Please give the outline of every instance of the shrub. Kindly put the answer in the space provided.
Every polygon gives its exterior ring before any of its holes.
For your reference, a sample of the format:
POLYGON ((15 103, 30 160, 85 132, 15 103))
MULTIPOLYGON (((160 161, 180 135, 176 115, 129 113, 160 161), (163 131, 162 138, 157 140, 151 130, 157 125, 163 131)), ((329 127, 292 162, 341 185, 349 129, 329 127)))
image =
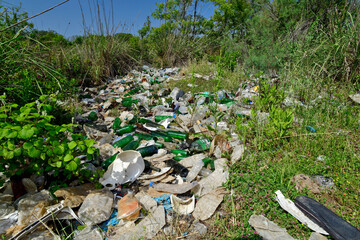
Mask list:
POLYGON ((85 139, 82 135, 72 133, 74 125, 69 124, 55 125, 51 121, 54 117, 48 113, 56 101, 52 96, 41 96, 38 101, 29 103, 19 108, 18 104, 10 104, 6 103, 4 94, 0 99, 2 103, 0 110, 0 171, 9 176, 27 173, 43 174, 52 171, 55 177, 61 172, 68 178, 74 175, 80 175, 85 172, 78 156, 86 153, 89 160, 95 156, 96 151, 93 145, 96 141, 85 139))

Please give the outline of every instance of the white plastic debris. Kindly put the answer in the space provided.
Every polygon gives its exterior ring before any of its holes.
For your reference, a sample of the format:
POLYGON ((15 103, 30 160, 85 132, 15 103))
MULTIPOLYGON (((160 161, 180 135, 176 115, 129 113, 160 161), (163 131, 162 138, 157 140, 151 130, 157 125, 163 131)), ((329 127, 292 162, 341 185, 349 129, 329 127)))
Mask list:
POLYGON ((290 200, 285 198, 281 191, 279 190, 275 192, 277 196, 276 199, 282 208, 288 212, 297 219, 304 224, 306 224, 310 229, 314 231, 325 235, 329 235, 327 232, 303 214, 301 210, 297 208, 295 204, 290 200))
POLYGON ((129 150, 118 154, 116 158, 113 163, 109 166, 107 170, 99 181, 103 186, 109 188, 107 189, 112 190, 117 186, 115 185, 120 185, 128 182, 132 182, 136 180, 145 169, 145 165, 142 157, 140 153, 136 151, 129 150))
POLYGON ((194 194, 191 198, 184 200, 172 194, 170 197, 171 203, 174 210, 176 212, 183 215, 191 214, 194 210, 195 206, 195 198, 194 194))

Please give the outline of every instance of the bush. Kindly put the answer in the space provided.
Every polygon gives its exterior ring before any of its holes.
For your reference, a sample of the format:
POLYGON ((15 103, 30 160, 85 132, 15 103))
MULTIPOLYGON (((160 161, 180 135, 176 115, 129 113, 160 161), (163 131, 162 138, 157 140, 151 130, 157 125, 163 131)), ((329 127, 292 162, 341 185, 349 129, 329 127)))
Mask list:
POLYGON ((0 110, 0 172, 3 172, 6 176, 19 175, 26 173, 42 174, 52 171, 55 177, 61 172, 68 178, 74 175, 78 175, 85 174, 86 170, 83 170, 83 166, 80 161, 79 155, 87 154, 88 159, 92 159, 95 155, 95 148, 92 147, 95 141, 85 139, 81 134, 72 134, 74 125, 68 124, 56 125, 51 122, 54 117, 47 113, 53 110, 52 107, 56 101, 53 97, 42 95, 38 101, 29 103, 19 108, 18 104, 8 104, 4 95, 0 99, 2 103, 0 110))

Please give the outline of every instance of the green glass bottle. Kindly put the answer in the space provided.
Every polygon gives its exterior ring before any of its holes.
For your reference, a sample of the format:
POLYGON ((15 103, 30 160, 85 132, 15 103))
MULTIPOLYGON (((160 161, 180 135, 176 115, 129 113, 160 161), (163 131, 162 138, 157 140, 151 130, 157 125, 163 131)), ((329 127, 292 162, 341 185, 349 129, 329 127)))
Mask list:
POLYGON ((170 118, 174 118, 174 116, 155 116, 155 122, 159 122, 166 119, 170 118))
POLYGON ((118 135, 122 135, 126 133, 129 133, 134 132, 134 131, 136 127, 136 125, 128 125, 123 127, 122 127, 117 130, 116 129, 116 134, 118 135))
POLYGON ((139 147, 140 143, 140 140, 135 140, 133 141, 132 141, 126 145, 126 146, 122 148, 123 151, 132 150, 134 150, 139 147))
POLYGON ((209 164, 212 171, 213 170, 215 169, 214 160, 213 160, 210 158, 205 158, 202 160, 204 164, 205 169, 209 164))
POLYGON ((182 159, 189 157, 187 156, 177 156, 173 157, 174 160, 179 161, 184 160, 182 159))
POLYGON ((123 96, 125 96, 125 97, 133 95, 139 91, 141 89, 137 87, 131 90, 123 96))
POLYGON ((152 137, 153 136, 157 136, 155 137, 161 138, 166 142, 171 142, 172 140, 172 138, 168 135, 166 133, 155 131, 151 132, 152 137))
POLYGON ((140 118, 139 117, 138 122, 144 124, 150 122, 151 122, 151 120, 144 118, 140 118))
POLYGON ((132 135, 129 135, 121 139, 113 144, 113 147, 118 147, 122 148, 135 139, 134 138, 132 135))
POLYGON ((203 139, 199 139, 193 142, 192 143, 190 147, 190 150, 193 152, 202 152, 210 149, 211 141, 209 139, 205 138, 203 139))
POLYGON ((167 131, 166 133, 173 138, 178 139, 179 139, 183 140, 187 138, 187 133, 186 133, 175 131, 169 130, 171 131, 167 131))
POLYGON ((143 157, 150 156, 157 153, 158 152, 158 148, 154 145, 150 145, 152 146, 141 147, 143 148, 138 148, 137 150, 142 156, 143 157))
POLYGON ((93 111, 89 114, 88 119, 88 120, 92 121, 96 121, 98 118, 97 113, 93 111))
POLYGON ((141 100, 137 99, 132 100, 132 99, 124 101, 124 99, 122 100, 122 104, 124 107, 128 107, 132 106, 133 103, 137 103, 141 100))
POLYGON ((179 149, 174 149, 176 150, 172 150, 170 151, 171 153, 177 155, 175 156, 180 156, 178 155, 183 156, 188 156, 188 151, 179 149))
POLYGON ((101 165, 104 169, 107 169, 111 163, 115 160, 117 155, 119 152, 116 153, 112 156, 103 162, 101 165))
POLYGON ((113 130, 115 131, 119 129, 120 127, 121 122, 120 118, 115 118, 113 125, 113 130))
POLYGON ((164 144, 160 142, 155 142, 155 146, 159 148, 163 148, 164 146, 164 144))
POLYGON ((147 141, 152 140, 157 140, 157 139, 156 137, 149 134, 143 133, 135 133, 135 137, 136 135, 139 139, 144 140, 149 140, 147 141))

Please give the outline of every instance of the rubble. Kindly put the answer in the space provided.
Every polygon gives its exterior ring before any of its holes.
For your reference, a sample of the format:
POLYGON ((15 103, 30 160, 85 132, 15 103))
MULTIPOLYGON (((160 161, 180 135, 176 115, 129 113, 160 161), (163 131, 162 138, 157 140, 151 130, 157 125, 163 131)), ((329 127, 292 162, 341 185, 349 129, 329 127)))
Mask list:
MULTIPOLYGON (((156 69, 144 65, 141 71, 134 70, 122 78, 110 80, 103 86, 85 88, 81 102, 83 113, 74 117, 74 122, 79 124, 78 130, 88 138, 95 140, 100 155, 95 159, 86 159, 86 156, 78 156, 82 162, 88 164, 87 168, 94 172, 100 171, 105 172, 99 180, 101 185, 86 183, 79 186, 79 181, 66 182, 67 186, 54 192, 56 200, 51 197, 48 191, 37 192, 44 188, 47 176, 31 177, 23 177, 22 181, 27 193, 18 199, 18 212, 12 207, 14 196, 9 182, 0 192, 0 232, 6 232, 11 236, 30 226, 32 222, 48 214, 48 208, 61 201, 62 211, 55 217, 59 220, 66 220, 75 231, 73 239, 151 239, 162 231, 172 235, 177 233, 169 224, 176 215, 187 219, 185 223, 189 237, 206 235, 207 227, 201 222, 212 217, 223 200, 225 192, 222 187, 229 177, 228 166, 229 160, 233 164, 241 159, 245 151, 245 147, 234 130, 236 125, 227 123, 228 118, 250 115, 249 105, 241 102, 241 96, 252 99, 259 93, 251 86, 240 89, 235 95, 223 90, 213 93, 205 92, 194 94, 178 88, 169 89, 167 84, 171 79, 178 80, 182 78, 178 68, 156 69), (230 114, 220 120, 209 112, 213 108, 230 114), (77 230, 78 225, 85 225, 77 230), (222 158, 230 155, 230 159, 222 158)), ((45 228, 39 229, 39 240, 45 233, 45 228)), ((209 79, 212 77, 196 75, 195 77, 209 79)))
POLYGON ((271 221, 265 217, 261 215, 252 215, 249 220, 249 224, 253 227, 254 227, 257 233, 265 239, 268 240, 294 240, 287 232, 285 228, 281 228, 275 223, 271 221))

